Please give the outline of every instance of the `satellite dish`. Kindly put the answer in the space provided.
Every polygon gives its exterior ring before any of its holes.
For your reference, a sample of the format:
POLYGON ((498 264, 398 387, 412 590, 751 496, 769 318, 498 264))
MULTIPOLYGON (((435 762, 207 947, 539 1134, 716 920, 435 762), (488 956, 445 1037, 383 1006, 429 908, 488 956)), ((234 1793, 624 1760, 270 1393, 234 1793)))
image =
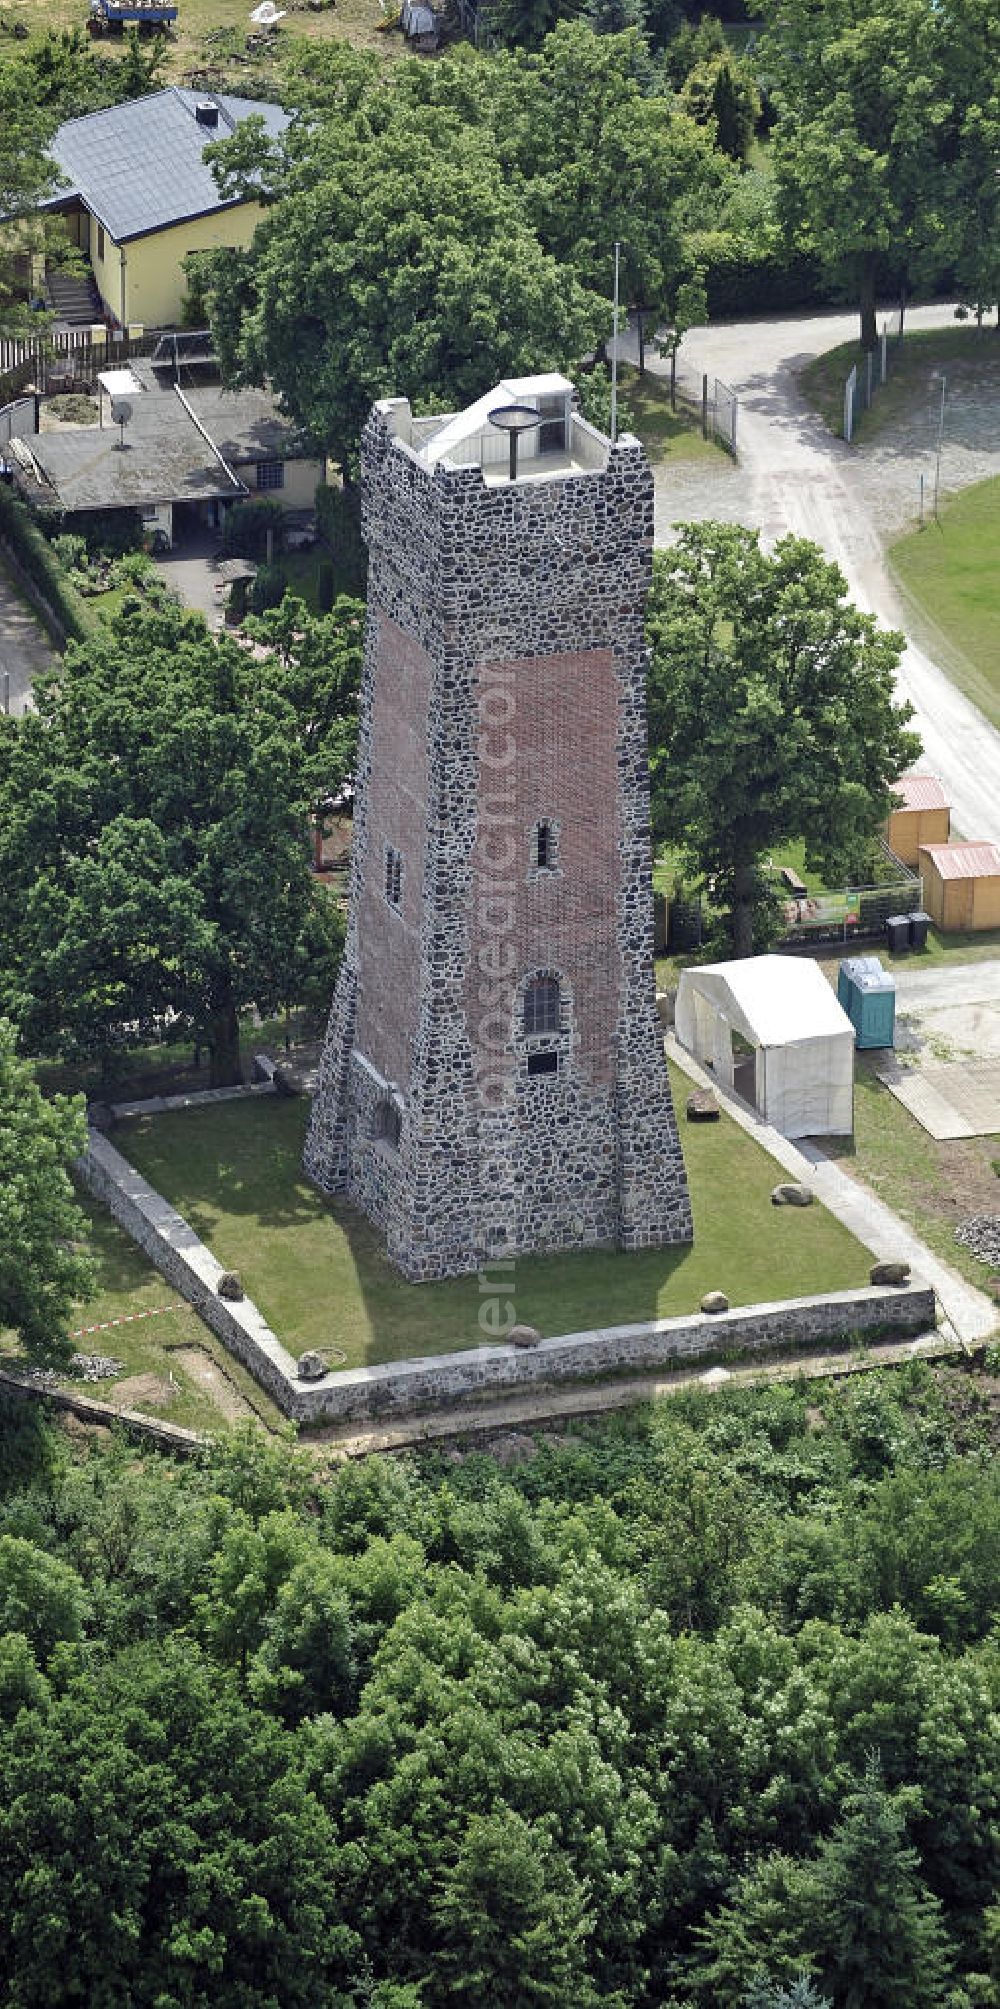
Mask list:
POLYGON ((124 429, 131 420, 133 415, 133 408, 131 403, 126 399, 119 397, 112 397, 110 407, 112 421, 119 426, 120 434, 118 445, 119 449, 124 450, 124 429))

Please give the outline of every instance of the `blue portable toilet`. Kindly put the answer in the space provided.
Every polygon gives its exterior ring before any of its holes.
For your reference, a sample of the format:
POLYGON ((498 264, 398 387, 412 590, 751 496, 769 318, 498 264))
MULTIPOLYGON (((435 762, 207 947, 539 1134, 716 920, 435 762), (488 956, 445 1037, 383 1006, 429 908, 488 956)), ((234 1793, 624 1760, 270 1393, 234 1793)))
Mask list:
POLYGON ((861 1050, 894 1047, 895 1013, 895 979, 883 967, 877 956, 870 955, 842 959, 838 974, 838 999, 855 1029, 856 1046, 861 1050))

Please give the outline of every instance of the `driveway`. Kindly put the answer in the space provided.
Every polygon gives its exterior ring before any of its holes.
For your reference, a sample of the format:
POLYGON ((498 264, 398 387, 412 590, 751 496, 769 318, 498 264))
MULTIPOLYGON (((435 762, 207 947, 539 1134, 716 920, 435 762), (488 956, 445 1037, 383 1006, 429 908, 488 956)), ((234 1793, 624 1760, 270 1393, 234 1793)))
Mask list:
MULTIPOLYGON (((810 537, 841 567, 854 600, 892 627, 905 629, 907 617, 887 570, 862 456, 828 433, 799 392, 796 373, 806 361, 857 334, 857 314, 840 312, 694 329, 686 338, 681 359, 688 386, 699 389, 703 370, 732 384, 740 397, 738 488, 726 513, 761 528, 766 543, 788 533, 810 537)), ((911 702, 924 747, 923 765, 940 777, 950 796, 955 827, 969 837, 1000 841, 1000 736, 925 650, 908 641, 899 674, 899 694, 911 702)), ((720 483, 710 474, 701 508, 693 468, 679 486, 675 517, 712 517, 720 483)), ((939 305, 909 311, 909 327, 954 326, 952 307, 939 305)), ((668 464, 661 475, 657 517, 657 542, 670 541, 666 525, 672 478, 668 464)), ((634 336, 623 340, 623 353, 634 357, 634 336)), ((898 475, 916 488, 916 470, 898 475)), ((654 358, 650 367, 666 372, 668 365, 654 358)))
POLYGON ((155 560, 157 570, 165 582, 176 594, 184 606, 204 614, 210 628, 217 629, 223 626, 225 595, 216 591, 218 576, 212 561, 219 548, 222 534, 216 529, 203 534, 186 537, 171 550, 155 560))
POLYGON ((34 677, 51 668, 56 659, 46 634, 34 613, 22 599, 4 564, 0 559, 0 706, 4 701, 5 676, 9 675, 10 683, 9 708, 14 715, 25 711, 34 677))

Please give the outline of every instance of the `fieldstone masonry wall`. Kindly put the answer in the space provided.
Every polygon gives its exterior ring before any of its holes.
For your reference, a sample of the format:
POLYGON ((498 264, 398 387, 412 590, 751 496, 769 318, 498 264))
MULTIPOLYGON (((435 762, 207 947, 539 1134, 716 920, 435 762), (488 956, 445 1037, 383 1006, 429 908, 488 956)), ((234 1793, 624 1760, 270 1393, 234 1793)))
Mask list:
POLYGON ((185 1221, 102 1135, 92 1132, 88 1151, 78 1165, 82 1178, 162 1272, 197 1309, 231 1352, 250 1370, 287 1416, 300 1423, 403 1415, 468 1397, 698 1359, 832 1345, 866 1333, 914 1334, 934 1328, 936 1308, 933 1290, 916 1283, 903 1288, 877 1287, 736 1309, 721 1315, 696 1315, 551 1338, 526 1351, 507 1343, 361 1369, 335 1371, 313 1384, 298 1380, 295 1361, 248 1298, 235 1303, 217 1297, 217 1282, 223 1268, 185 1221))
POLYGON ((614 447, 588 432, 588 470, 487 485, 479 468, 426 464, 404 400, 377 407, 363 435, 363 499, 370 556, 368 633, 362 689, 349 928, 306 1149, 306 1169, 326 1191, 343 1193, 384 1232, 391 1259, 412 1280, 472 1271, 501 1254, 586 1246, 650 1247, 691 1240, 691 1212, 654 1000, 643 610, 651 574, 654 484, 640 444, 627 436, 614 447), (553 1039, 523 1033, 523 985, 532 972, 552 972, 562 988, 561 1026, 553 1039), (530 845, 542 820, 559 833, 555 869, 540 873, 530 845), (385 846, 403 854, 399 910, 385 898, 385 846), (398 1139, 386 1144, 377 1083, 401 1113, 398 1139), (528 1071, 530 1058, 556 1055, 557 1072, 528 1071))

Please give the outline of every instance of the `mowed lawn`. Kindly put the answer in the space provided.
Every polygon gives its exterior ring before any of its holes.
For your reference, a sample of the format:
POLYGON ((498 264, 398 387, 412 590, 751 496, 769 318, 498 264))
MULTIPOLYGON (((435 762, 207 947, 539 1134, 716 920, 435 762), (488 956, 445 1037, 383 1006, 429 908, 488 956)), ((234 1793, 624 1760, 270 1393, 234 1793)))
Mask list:
MULTIPOLYGON (((357 1214, 324 1201, 300 1170, 308 1103, 267 1098, 134 1120, 116 1130, 115 1143, 179 1209, 225 1264, 239 1269, 246 1289, 290 1351, 338 1349, 349 1366, 474 1346, 489 1336, 479 1324, 480 1292, 476 1277, 409 1286, 391 1269, 376 1235, 357 1214)), ((705 1290, 719 1287, 736 1305, 864 1284, 871 1257, 849 1233, 817 1204, 806 1210, 772 1207, 770 1194, 781 1168, 726 1118, 713 1125, 689 1125, 682 1116, 682 1133, 694 1204, 696 1235, 694 1248, 627 1255, 603 1252, 517 1260, 512 1286, 498 1293, 514 1303, 517 1318, 548 1335, 695 1311, 705 1290)), ((682 1110, 688 1084, 678 1075, 674 1092, 682 1110)))
POLYGON ((975 485, 942 506, 940 517, 897 541, 890 549, 890 564, 899 584, 917 608, 922 619, 946 639, 949 673, 995 725, 1000 719, 1000 477, 975 485))

